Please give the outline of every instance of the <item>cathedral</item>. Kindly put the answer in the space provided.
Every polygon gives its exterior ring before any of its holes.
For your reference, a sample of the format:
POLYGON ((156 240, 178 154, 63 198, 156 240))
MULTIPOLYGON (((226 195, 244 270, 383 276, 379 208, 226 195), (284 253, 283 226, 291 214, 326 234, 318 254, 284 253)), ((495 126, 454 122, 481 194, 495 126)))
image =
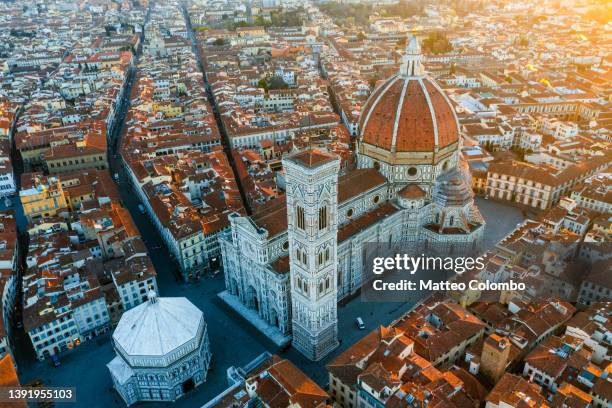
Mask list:
POLYGON ((311 360, 322 359, 338 345, 337 320, 337 302, 358 292, 362 286, 363 243, 400 242, 417 252, 432 248, 450 251, 472 251, 483 237, 485 223, 474 203, 467 170, 461 170, 459 159, 460 138, 455 111, 443 91, 423 70, 421 49, 415 36, 409 41, 398 73, 376 88, 362 109, 356 153, 358 168, 339 177, 340 159, 329 153, 314 148, 283 158, 286 187, 286 198, 272 201, 251 216, 230 215, 231 231, 220 237, 227 292, 278 332, 292 338, 292 345, 311 360))

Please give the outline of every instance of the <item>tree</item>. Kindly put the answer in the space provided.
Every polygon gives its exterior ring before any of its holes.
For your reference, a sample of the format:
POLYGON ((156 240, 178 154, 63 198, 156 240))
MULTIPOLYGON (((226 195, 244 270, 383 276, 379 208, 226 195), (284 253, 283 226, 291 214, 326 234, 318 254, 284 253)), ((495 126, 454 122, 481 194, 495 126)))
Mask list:
POLYGON ((494 151, 494 146, 492 142, 490 141, 486 141, 483 145, 484 149, 490 153, 494 151))
POLYGON ((445 33, 438 31, 430 33, 428 37, 422 42, 422 46, 424 51, 432 54, 438 54, 447 53, 453 50, 452 44, 450 42, 447 38, 445 33))
POLYGON ((521 37, 518 41, 518 45, 522 47, 527 47, 529 45, 529 41, 528 38, 524 37, 521 37))
POLYGON ((424 2, 408 0, 401 0, 397 3, 383 6, 378 10, 380 15, 384 17, 395 17, 408 18, 414 16, 420 16, 424 15, 424 2))
POLYGON ((269 90, 282 89, 286 89, 288 88, 288 84, 280 77, 276 76, 269 78, 267 84, 268 84, 268 88, 269 90))
POLYGON ((268 85, 266 80, 264 79, 260 79, 258 83, 258 87, 261 88, 263 88, 266 92, 268 89, 268 85))
POLYGON ((257 26, 261 26, 266 27, 270 25, 270 22, 266 21, 262 16, 256 16, 254 19, 254 25, 257 26))
POLYGON ((374 77, 373 77, 369 79, 368 83, 371 89, 374 89, 378 80, 378 78, 374 77))
POLYGON ((341 4, 335 1, 331 1, 320 5, 320 11, 332 18, 337 24, 346 26, 353 25, 364 26, 368 24, 368 19, 372 12, 372 6, 367 4, 341 4))
POLYGON ((525 149, 521 147, 515 146, 514 145, 511 149, 512 152, 515 153, 516 157, 519 161, 525 161, 525 154, 530 152, 529 149, 525 149))
POLYGON ((357 34, 357 39, 360 41, 364 41, 366 38, 366 34, 362 31, 357 34))
POLYGON ((267 92, 268 90, 285 89, 289 88, 288 84, 280 77, 274 75, 273 77, 261 79, 258 82, 258 87, 263 89, 267 92))
POLYGON ((213 41, 213 45, 217 46, 221 46, 225 45, 225 41, 224 38, 223 38, 219 37, 221 38, 217 38, 213 41))

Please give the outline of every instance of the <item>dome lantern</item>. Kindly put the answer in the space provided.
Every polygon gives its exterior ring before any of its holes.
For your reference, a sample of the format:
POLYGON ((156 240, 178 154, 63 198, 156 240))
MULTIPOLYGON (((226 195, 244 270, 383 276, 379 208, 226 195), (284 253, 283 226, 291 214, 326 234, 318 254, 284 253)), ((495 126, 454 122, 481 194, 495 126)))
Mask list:
POLYGON ((425 75, 425 71, 422 64, 422 57, 421 48, 414 31, 408 42, 402 59, 402 63, 400 67, 400 75, 404 77, 416 77, 425 75))

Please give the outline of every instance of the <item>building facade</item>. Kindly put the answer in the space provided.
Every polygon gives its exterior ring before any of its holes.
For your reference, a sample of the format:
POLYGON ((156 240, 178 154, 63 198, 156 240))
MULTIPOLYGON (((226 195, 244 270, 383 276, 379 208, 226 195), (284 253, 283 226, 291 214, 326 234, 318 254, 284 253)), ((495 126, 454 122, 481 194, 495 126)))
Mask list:
POLYGON ((117 356, 107 364, 112 378, 114 387, 128 406, 140 401, 174 401, 205 381, 210 364, 211 355, 206 323, 202 312, 185 298, 158 298, 152 290, 148 301, 124 313, 113 335, 113 343, 117 356))

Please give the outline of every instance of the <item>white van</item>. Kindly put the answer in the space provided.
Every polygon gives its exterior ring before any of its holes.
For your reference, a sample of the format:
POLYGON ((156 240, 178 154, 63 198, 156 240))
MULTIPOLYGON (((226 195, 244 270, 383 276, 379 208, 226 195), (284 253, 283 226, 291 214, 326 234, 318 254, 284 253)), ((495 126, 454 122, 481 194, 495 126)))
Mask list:
POLYGON ((365 329, 365 325, 361 317, 357 317, 356 322, 357 325, 360 330, 364 330, 365 329))

